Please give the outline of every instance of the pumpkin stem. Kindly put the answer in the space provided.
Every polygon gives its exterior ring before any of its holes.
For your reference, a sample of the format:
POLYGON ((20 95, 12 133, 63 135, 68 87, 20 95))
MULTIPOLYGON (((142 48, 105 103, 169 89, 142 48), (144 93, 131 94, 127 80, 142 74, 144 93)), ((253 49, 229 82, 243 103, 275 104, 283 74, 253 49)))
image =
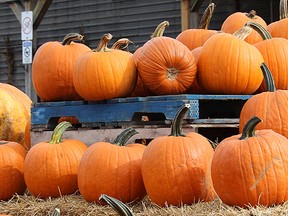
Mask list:
POLYGON ((64 38, 62 42, 62 45, 68 45, 72 43, 70 42, 77 40, 84 41, 84 36, 80 34, 76 33, 68 33, 64 38))
POLYGON ((267 91, 270 92, 275 92, 276 90, 275 84, 274 81, 272 74, 267 65, 263 62, 260 66, 262 72, 264 77, 266 88, 267 91))
POLYGON ((210 3, 206 9, 205 10, 201 18, 198 29, 203 29, 207 30, 209 26, 213 13, 215 9, 215 5, 214 3, 210 3))
POLYGON ((240 140, 242 140, 247 139, 247 138, 256 136, 255 133, 255 129, 257 125, 261 122, 263 121, 258 117, 257 116, 253 116, 245 125, 243 129, 242 136, 241 134, 240 140))
POLYGON ((129 44, 130 43, 134 43, 127 38, 123 38, 118 40, 112 45, 111 49, 124 50, 126 50, 129 44))
POLYGON ((279 5, 279 12, 280 18, 279 16, 280 21, 282 19, 284 19, 288 17, 287 8, 287 0, 280 0, 279 5))
POLYGON ((185 115, 191 106, 189 105, 191 104, 183 104, 177 112, 171 126, 171 134, 168 136, 184 136, 186 135, 182 134, 182 125, 183 119, 185 115))
POLYGON ((110 205, 111 207, 115 209, 120 216, 133 216, 133 214, 129 207, 119 200, 115 198, 109 196, 105 194, 101 194, 99 198, 100 201, 104 201, 110 205))
POLYGON ((251 19, 256 19, 256 11, 255 10, 251 10, 250 12, 246 14, 247 17, 251 19))
POLYGON ((259 33, 261 37, 263 40, 272 39, 272 37, 269 31, 260 24, 255 22, 248 22, 244 25, 247 26, 249 26, 250 27, 259 33))
POLYGON ((113 144, 116 144, 120 146, 125 146, 125 145, 132 136, 139 133, 135 129, 130 127, 131 128, 127 128, 120 133, 113 142, 113 144))
POLYGON ((1 142, 0 140, 0 145, 4 145, 10 142, 8 141, 6 141, 2 140, 1 142))
POLYGON ((72 127, 72 124, 70 122, 64 121, 60 123, 55 127, 55 128, 52 135, 51 141, 48 143, 53 144, 57 144, 63 141, 61 139, 63 134, 67 128, 72 127))
POLYGON ((97 52, 108 52, 112 50, 108 48, 108 44, 112 38, 113 37, 112 34, 108 33, 106 34, 105 34, 102 36, 100 41, 97 47, 94 51, 97 52))
POLYGON ((247 36, 250 36, 248 35, 252 32, 252 28, 248 26, 245 26, 239 29, 239 30, 232 34, 234 35, 234 36, 241 40, 245 40, 247 36))
POLYGON ((158 37, 162 37, 166 28, 169 26, 169 22, 168 21, 164 21, 159 24, 151 35, 150 38, 158 37))

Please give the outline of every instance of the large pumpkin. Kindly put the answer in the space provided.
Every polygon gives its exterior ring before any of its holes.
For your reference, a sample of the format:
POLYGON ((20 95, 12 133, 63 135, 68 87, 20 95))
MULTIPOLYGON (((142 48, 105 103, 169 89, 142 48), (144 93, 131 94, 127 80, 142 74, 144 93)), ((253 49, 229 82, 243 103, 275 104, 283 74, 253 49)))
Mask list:
POLYGON ((120 133, 113 142, 97 142, 89 146, 82 158, 79 167, 78 179, 79 191, 86 201, 93 202, 93 201, 98 202, 99 198, 102 194, 106 194, 124 202, 130 202, 136 200, 141 200, 146 194, 146 192, 142 178, 141 169, 142 156, 146 146, 142 144, 130 143, 132 144, 126 144, 129 139, 138 132, 134 129, 128 128, 120 133))
POLYGON ((24 178, 29 191, 33 196, 42 198, 53 197, 57 197, 74 193, 78 190, 77 177, 79 164, 82 156, 87 148, 85 144, 79 140, 69 139, 62 139, 63 132, 69 127, 71 127, 71 123, 65 121, 58 124, 54 131, 50 142, 46 142, 44 141, 33 145, 27 154, 24 163, 24 178))
POLYGON ((142 160, 142 174, 146 190, 148 195, 154 203, 160 206, 170 205, 179 206, 186 204, 188 205, 200 201, 212 201, 215 197, 211 178, 210 167, 214 151, 212 147, 207 139, 201 135, 195 132, 186 133, 186 137, 182 132, 182 121, 190 106, 189 104, 185 104, 178 111, 171 127, 171 134, 168 136, 162 136, 154 138, 145 149, 142 160))
POLYGON ((242 132, 245 124, 249 119, 256 115, 264 121, 259 123, 256 128, 257 130, 266 129, 271 129, 278 133, 283 135, 288 138, 288 111, 287 107, 288 103, 288 90, 276 90, 273 80, 272 74, 264 62, 261 66, 264 75, 264 79, 266 83, 266 91, 255 95, 248 99, 245 103, 240 113, 239 124, 239 129, 240 133, 242 132))
POLYGON ((195 49, 195 48, 203 46, 203 45, 207 40, 209 38, 213 35, 217 33, 219 31, 208 29, 215 7, 215 3, 210 3, 204 12, 198 29, 187 29, 183 31, 179 34, 177 35, 176 40, 178 40, 188 47, 191 50, 195 49))
MULTIPOLYGON (((241 12, 236 12, 227 17, 222 24, 221 29, 223 32, 232 34, 236 32, 240 29, 248 22, 256 22, 263 26, 265 28, 267 28, 267 24, 260 16, 256 15, 256 11, 252 9, 249 13, 241 12)), ((250 35, 244 40, 250 44, 254 44, 262 40, 261 36, 254 30, 253 30, 250 35)))
POLYGON ((131 53, 117 49, 113 49, 108 48, 108 42, 112 39, 112 35, 108 33, 103 35, 101 40, 96 50, 92 50, 82 55, 78 60, 74 69, 73 75, 74 85, 80 96, 89 101, 97 101, 110 99, 118 97, 126 97, 132 92, 135 87, 137 79, 136 67, 132 57, 131 53))
POLYGON ((26 189, 26 185, 24 179, 24 161, 26 154, 26 149, 17 142, 13 142, 1 140, 0 143, 0 181, 2 185, 0 189, 0 200, 7 200, 13 197, 13 195, 18 194, 20 195, 24 193, 26 189))
MULTIPOLYGON (((268 31, 260 25, 249 21, 246 25, 251 27, 257 31, 262 36, 263 40, 253 45, 261 52, 265 63, 271 71, 276 89, 288 89, 288 62, 285 60, 288 59, 288 40, 284 38, 280 38, 272 37, 268 31)), ((261 85, 261 91, 266 91, 264 79, 261 85)))
POLYGON ((262 55, 256 47, 242 40, 253 30, 251 28, 246 26, 241 29, 234 34, 226 33, 218 33, 209 38, 203 46, 197 65, 198 69, 198 79, 200 86, 210 93, 217 94, 252 94, 258 89, 262 82, 263 76, 259 65, 264 62, 262 55))
POLYGON ((30 120, 30 110, 32 102, 30 98, 23 92, 17 88, 13 86, 8 84, 0 83, 0 102, 1 106, 0 115, 0 140, 6 140, 13 141, 19 143, 28 149, 30 147, 30 143, 25 143, 25 136, 26 132, 30 134, 30 131, 26 131, 26 127, 30 120))
POLYGON ((284 136, 269 129, 255 130, 255 126, 261 121, 258 117, 252 117, 245 125, 242 134, 231 136, 221 141, 217 146, 212 160, 211 171, 214 188, 220 199, 226 204, 234 206, 234 205, 242 207, 255 206, 259 205, 269 206, 282 203, 288 200, 288 177, 287 173, 288 165, 288 141, 284 136))
POLYGON ((54 41, 50 41, 45 43, 37 49, 32 64, 32 81, 36 92, 40 98, 44 101, 53 101, 76 100, 80 100, 81 98, 74 88, 73 81, 73 69, 78 58, 82 54, 90 50, 90 48, 83 44, 74 42, 76 40, 82 40, 83 36, 79 34, 75 33, 70 33, 65 36, 62 42, 54 41))

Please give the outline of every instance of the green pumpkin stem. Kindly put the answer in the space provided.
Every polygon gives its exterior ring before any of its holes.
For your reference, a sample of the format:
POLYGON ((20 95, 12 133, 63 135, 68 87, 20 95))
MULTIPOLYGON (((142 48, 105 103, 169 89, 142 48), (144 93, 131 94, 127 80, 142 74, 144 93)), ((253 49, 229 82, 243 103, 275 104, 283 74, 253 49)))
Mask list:
POLYGON ((240 140, 242 140, 246 139, 250 137, 254 137, 255 135, 255 129, 257 125, 258 124, 263 121, 259 118, 260 117, 255 116, 251 118, 245 125, 243 129, 242 136, 241 134, 240 140))
POLYGON ((168 21, 164 21, 159 24, 151 35, 150 38, 158 37, 162 37, 166 28, 169 26, 169 22, 168 21))
POLYGON ((136 134, 140 133, 138 132, 133 128, 129 127, 130 128, 127 128, 120 133, 112 143, 120 146, 125 146, 129 139, 136 134))
POLYGON ((10 142, 8 141, 6 141, 2 140, 1 142, 0 140, 0 145, 4 145, 10 142))
POLYGON ((244 25, 246 26, 249 26, 250 27, 259 33, 259 34, 263 40, 272 39, 272 37, 269 31, 260 24, 255 22, 248 22, 244 25))
POLYGON ((104 201, 117 211, 117 213, 121 216, 133 216, 133 214, 129 207, 119 200, 109 196, 105 194, 101 194, 99 198, 100 201, 104 201))
POLYGON ((252 30, 252 28, 248 26, 245 26, 239 29, 239 30, 234 33, 233 32, 233 36, 234 36, 241 40, 245 40, 246 38, 247 37, 251 34, 252 30))
POLYGON ((275 92, 276 90, 276 89, 273 77, 271 72, 268 67, 265 63, 262 63, 260 66, 261 70, 263 74, 266 87, 266 90, 269 92, 275 92))
POLYGON ((68 33, 64 38, 62 42, 62 45, 68 45, 72 43, 70 42, 77 40, 84 41, 84 36, 80 34, 76 33, 68 33))
POLYGON ((130 43, 134 43, 132 42, 127 38, 122 38, 118 40, 112 45, 111 49, 124 50, 126 50, 130 43))
POLYGON ((105 34, 102 36, 100 41, 96 49, 93 50, 96 52, 107 52, 112 51, 110 50, 112 49, 108 48, 108 44, 111 40, 113 36, 111 35, 113 34, 108 33, 106 34, 105 34))
POLYGON ((70 122, 64 121, 60 123, 55 127, 55 128, 52 135, 51 141, 48 143, 53 144, 57 144, 61 142, 62 142, 62 136, 66 129, 73 126, 72 125, 70 122))
POLYGON ((214 3, 210 3, 206 9, 205 10, 201 18, 198 29, 203 29, 207 30, 209 27, 210 22, 214 11, 215 9, 215 5, 214 3))
POLYGON ((182 134, 182 125, 183 119, 190 107, 190 104, 185 104, 180 107, 180 108, 177 112, 171 126, 171 134, 168 136, 184 136, 186 135, 182 134))
POLYGON ((281 20, 287 18, 288 18, 287 7, 287 0, 280 0, 279 5, 279 19, 281 20))

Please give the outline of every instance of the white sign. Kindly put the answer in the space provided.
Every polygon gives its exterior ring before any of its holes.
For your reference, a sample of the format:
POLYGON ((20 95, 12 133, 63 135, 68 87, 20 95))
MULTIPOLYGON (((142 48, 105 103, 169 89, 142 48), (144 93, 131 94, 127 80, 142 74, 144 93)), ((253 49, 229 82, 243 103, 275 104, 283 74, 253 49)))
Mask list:
POLYGON ((31 64, 32 62, 32 41, 28 41, 30 40, 26 41, 22 41, 22 63, 25 64, 31 64))
POLYGON ((32 40, 33 38, 33 12, 31 11, 23 11, 25 12, 21 12, 21 39, 24 40, 32 40))

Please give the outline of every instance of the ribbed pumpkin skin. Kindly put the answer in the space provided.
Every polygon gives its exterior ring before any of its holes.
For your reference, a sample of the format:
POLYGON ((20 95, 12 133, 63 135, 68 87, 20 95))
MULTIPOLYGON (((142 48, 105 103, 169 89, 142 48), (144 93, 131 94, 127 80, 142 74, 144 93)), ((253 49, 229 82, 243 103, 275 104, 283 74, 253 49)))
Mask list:
POLYGON ((195 49, 195 48, 203 46, 203 45, 207 40, 209 38, 213 35, 219 32, 215 30, 199 29, 187 29, 179 34, 175 39, 181 42, 191 50, 195 49))
POLYGON ((14 141, 24 146, 24 147, 29 148, 29 143, 26 147, 25 138, 25 130, 26 126, 29 122, 30 118, 30 109, 32 102, 28 96, 20 90, 13 86, 6 84, 0 83, 0 102, 1 106, 0 113, 1 118, 0 119, 0 140, 5 140, 14 141))
POLYGON ((285 137, 270 130, 260 130, 256 132, 256 137, 251 137, 247 139, 239 140, 240 135, 236 135, 228 138, 222 141, 217 146, 212 161, 211 170, 214 188, 221 200, 228 205, 236 205, 241 207, 245 207, 248 205, 256 206, 257 205, 270 205, 282 203, 288 199, 288 173, 288 143, 285 137))
POLYGON ((285 19, 282 19, 278 21, 272 23, 272 27, 271 25, 268 30, 272 36, 273 37, 277 37, 284 38, 288 39, 288 18, 283 18, 285 19))
MULTIPOLYGON (((261 41, 253 45, 260 51, 264 59, 264 61, 272 73, 276 89, 288 89, 288 62, 286 61, 288 58, 288 40, 283 38, 271 38, 273 39, 269 39, 261 41)), ((266 91, 265 86, 265 82, 263 81, 261 88, 262 91, 266 91)))
POLYGON ((20 195, 24 193, 26 189, 24 178, 24 161, 26 154, 26 150, 18 143, 14 142, 10 142, 1 140, 0 142, 5 144, 0 144, 0 182, 4 186, 0 188, 0 200, 7 200, 13 197, 16 193, 20 195))
POLYGON ((62 45, 61 42, 55 41, 50 41, 52 42, 47 42, 40 46, 36 52, 32 64, 32 81, 36 92, 40 98, 44 101, 51 101, 74 100, 81 100, 81 98, 76 91, 73 84, 73 69, 77 60, 82 53, 92 50, 84 44, 72 42, 68 45, 62 45))
POLYGON ((243 41, 230 34, 224 33, 219 33, 209 38, 203 46, 197 65, 198 69, 198 79, 200 86, 210 93, 221 94, 252 94, 258 89, 262 82, 263 76, 259 65, 264 61, 260 51, 255 47, 243 41))
POLYGON ((241 133, 245 124, 251 117, 256 115, 264 121, 259 123, 256 127, 257 130, 264 129, 271 129, 278 133, 283 135, 288 138, 288 112, 287 108, 288 100, 288 94, 287 90, 278 90, 274 92, 263 92, 259 94, 255 95, 246 101, 246 102, 242 108, 240 115, 239 122, 239 130, 241 133))
POLYGON ((138 57, 138 62, 137 66, 139 74, 142 80, 150 91, 151 91, 156 95, 176 94, 183 93, 189 88, 196 77, 197 68, 194 57, 190 50, 184 45, 181 42, 169 37, 161 36, 163 37, 156 37, 151 39, 144 44, 142 48, 142 53, 138 57))
POLYGON ((179 206, 182 204, 191 204, 200 201, 212 201, 215 197, 210 170, 211 161, 214 153, 214 151, 207 139, 199 134, 193 132, 186 134, 186 137, 174 136, 165 136, 157 137, 151 141, 144 152, 142 160, 142 173, 145 186, 148 195, 154 203, 160 206, 171 205, 179 206))
MULTIPOLYGON (((267 24, 261 17, 256 15, 255 17, 251 19, 252 18, 246 17, 247 13, 239 12, 235 12, 226 18, 222 24, 221 29, 223 32, 232 34, 234 33, 241 28, 248 22, 250 21, 259 23, 260 24, 264 27, 267 28, 267 24)), ((254 30, 253 30, 249 36, 245 39, 246 42, 250 44, 254 44, 262 40, 261 36, 254 30)))
POLYGON ((26 183, 29 190, 33 196, 42 198, 53 197, 58 197, 61 195, 66 195, 74 193, 78 190, 77 177, 79 164, 82 157, 87 147, 83 142, 76 140, 64 139, 61 143, 55 144, 51 144, 47 142, 41 142, 32 146, 27 155, 25 159, 24 166, 24 178, 26 183))
POLYGON ((141 200, 146 194, 146 192, 142 178, 141 171, 141 163, 144 150, 146 146, 139 144, 129 144, 125 146, 120 146, 105 142, 98 142, 91 145, 84 154, 79 166, 78 181, 79 191, 86 201, 91 202, 93 201, 98 202, 101 194, 105 194, 111 196, 124 202, 130 202, 136 200, 141 200))
POLYGON ((73 75, 74 83, 77 92, 85 99, 91 101, 97 101, 115 98, 118 97, 125 97, 129 95, 135 87, 137 79, 136 67, 132 57, 131 53, 125 51, 117 50, 112 50, 105 52, 93 52, 93 51, 83 54, 79 59, 76 64, 73 75))

